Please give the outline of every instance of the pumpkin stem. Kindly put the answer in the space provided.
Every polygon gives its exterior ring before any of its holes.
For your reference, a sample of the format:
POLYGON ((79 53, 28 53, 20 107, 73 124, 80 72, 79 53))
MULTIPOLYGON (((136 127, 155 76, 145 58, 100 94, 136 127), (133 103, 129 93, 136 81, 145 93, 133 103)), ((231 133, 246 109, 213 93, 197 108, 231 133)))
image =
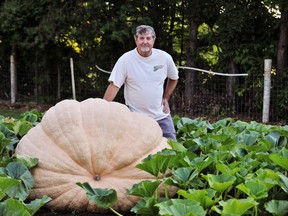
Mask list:
POLYGON ((97 173, 94 177, 94 180, 99 181, 101 180, 101 176, 98 174, 97 173))

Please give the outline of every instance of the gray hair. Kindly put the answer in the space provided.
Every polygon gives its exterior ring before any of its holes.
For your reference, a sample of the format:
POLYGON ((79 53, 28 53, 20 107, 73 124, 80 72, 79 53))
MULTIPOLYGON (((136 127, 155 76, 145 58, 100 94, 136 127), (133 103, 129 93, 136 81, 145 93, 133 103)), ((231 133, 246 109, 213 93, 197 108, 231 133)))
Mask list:
POLYGON ((147 33, 151 33, 154 39, 156 38, 156 34, 153 27, 146 25, 141 25, 136 27, 136 31, 134 36, 137 37, 142 34, 147 33))

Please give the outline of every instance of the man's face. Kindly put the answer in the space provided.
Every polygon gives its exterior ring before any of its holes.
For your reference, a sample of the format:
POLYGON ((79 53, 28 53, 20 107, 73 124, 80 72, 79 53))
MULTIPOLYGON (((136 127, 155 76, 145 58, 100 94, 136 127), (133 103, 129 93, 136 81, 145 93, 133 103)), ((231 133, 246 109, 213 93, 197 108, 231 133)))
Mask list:
POLYGON ((151 55, 152 53, 152 49, 154 45, 155 39, 151 33, 149 32, 144 33, 137 36, 139 37, 135 37, 135 41, 137 48, 138 53, 142 56, 145 57, 147 57, 151 55))

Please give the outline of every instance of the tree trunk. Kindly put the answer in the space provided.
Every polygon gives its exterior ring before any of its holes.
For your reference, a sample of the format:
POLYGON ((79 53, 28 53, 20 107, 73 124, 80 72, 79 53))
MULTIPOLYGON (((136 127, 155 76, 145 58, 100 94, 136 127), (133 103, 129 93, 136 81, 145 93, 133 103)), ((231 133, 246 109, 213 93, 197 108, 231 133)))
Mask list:
MULTIPOLYGON (((198 30, 199 24, 192 17, 189 22, 189 47, 187 57, 187 66, 192 67, 196 67, 196 62, 195 60, 197 55, 198 47, 198 39, 197 41, 198 30)), ((195 76, 195 72, 190 70, 187 70, 185 76, 185 101, 186 105, 184 106, 188 107, 185 110, 193 113, 193 100, 194 90, 195 76)))
POLYGON ((288 60, 287 62, 288 56, 288 9, 281 11, 281 20, 280 33, 278 45, 277 56, 277 72, 279 73, 283 73, 288 71, 288 60))

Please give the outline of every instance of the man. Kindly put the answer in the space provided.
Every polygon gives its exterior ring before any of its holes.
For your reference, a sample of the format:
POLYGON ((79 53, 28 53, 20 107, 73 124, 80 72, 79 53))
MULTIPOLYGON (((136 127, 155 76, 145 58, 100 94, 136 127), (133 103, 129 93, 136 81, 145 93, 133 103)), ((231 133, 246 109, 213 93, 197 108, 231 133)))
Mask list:
POLYGON ((141 112, 153 118, 157 121, 163 132, 163 136, 169 139, 176 140, 176 135, 172 119, 170 114, 169 99, 177 84, 178 76, 178 71, 172 58, 169 54, 161 50, 153 48, 156 37, 154 29, 150 26, 145 25, 141 25, 136 28, 136 31, 134 37, 136 48, 123 54, 116 63, 109 78, 110 83, 106 90, 103 98, 108 101, 113 101, 122 85, 124 84, 124 96, 126 104, 132 112, 141 112), (164 83, 167 78, 165 92, 164 89, 164 83))

